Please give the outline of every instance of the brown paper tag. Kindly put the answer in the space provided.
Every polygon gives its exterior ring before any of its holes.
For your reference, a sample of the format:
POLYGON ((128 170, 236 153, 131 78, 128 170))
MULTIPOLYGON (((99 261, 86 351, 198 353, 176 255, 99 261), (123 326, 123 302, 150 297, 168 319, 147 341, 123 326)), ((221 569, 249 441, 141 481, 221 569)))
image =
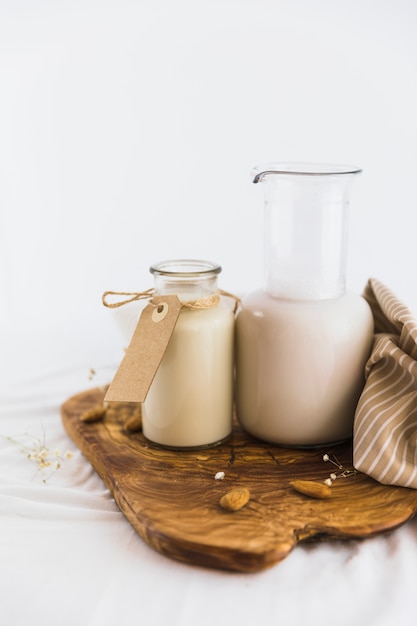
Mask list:
POLYGON ((152 302, 148 304, 142 312, 132 338, 121 363, 105 396, 104 401, 110 401, 142 403, 145 399, 164 354, 181 310, 181 303, 176 295, 153 297, 152 302))

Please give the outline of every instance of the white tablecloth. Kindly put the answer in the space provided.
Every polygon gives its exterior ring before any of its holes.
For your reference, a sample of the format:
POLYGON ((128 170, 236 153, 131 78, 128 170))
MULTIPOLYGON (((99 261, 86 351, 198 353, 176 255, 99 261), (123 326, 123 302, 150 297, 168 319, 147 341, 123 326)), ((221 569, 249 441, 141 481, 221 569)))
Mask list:
POLYGON ((397 626, 415 623, 417 619, 415 600, 417 576, 417 520, 412 520, 388 534, 363 541, 330 542, 297 546, 285 560, 268 570, 253 575, 207 570, 173 561, 155 552, 140 539, 123 516, 100 479, 66 434, 61 423, 60 406, 68 397, 89 387, 109 381, 121 354, 120 338, 107 329, 86 322, 73 329, 52 329, 34 334, 1 333, 0 381, 0 436, 13 437, 23 433, 42 438, 50 450, 72 451, 73 455, 44 482, 48 472, 42 472, 7 439, 0 439, 0 623, 9 626, 40 624, 44 626, 125 626, 133 624, 189 625, 269 623, 278 624, 397 626), (91 367, 97 372, 93 380, 88 379, 91 367))

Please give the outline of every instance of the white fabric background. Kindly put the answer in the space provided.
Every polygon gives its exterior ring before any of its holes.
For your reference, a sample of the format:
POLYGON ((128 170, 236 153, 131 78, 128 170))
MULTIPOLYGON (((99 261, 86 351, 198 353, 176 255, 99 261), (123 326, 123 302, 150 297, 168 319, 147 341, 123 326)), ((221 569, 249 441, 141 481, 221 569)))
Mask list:
POLYGON ((385 626, 410 624, 417 576, 417 526, 415 520, 385 536, 365 541, 298 546, 284 562, 261 574, 245 575, 207 571, 171 561, 150 550, 132 531, 98 477, 63 432, 58 409, 66 397, 109 379, 125 345, 112 313, 100 305, 103 290, 141 290, 151 286, 148 265, 164 258, 197 257, 219 261, 224 268, 220 287, 243 294, 262 284, 262 190, 249 181, 252 166, 270 160, 345 162, 364 167, 351 199, 349 287, 360 292, 369 276, 377 276, 413 309, 417 308, 415 272, 415 185, 417 126, 417 71, 416 6, 413 0, 314 0, 176 0, 96 0, 0 0, 0 435, 7 437, 27 432, 40 436, 44 428, 48 447, 74 450, 74 455, 45 485, 28 460, 8 440, 0 439, 0 623, 21 626, 30 624, 99 626, 137 624, 248 624, 254 622, 385 626), (89 368, 97 369, 96 379, 89 381, 89 368))

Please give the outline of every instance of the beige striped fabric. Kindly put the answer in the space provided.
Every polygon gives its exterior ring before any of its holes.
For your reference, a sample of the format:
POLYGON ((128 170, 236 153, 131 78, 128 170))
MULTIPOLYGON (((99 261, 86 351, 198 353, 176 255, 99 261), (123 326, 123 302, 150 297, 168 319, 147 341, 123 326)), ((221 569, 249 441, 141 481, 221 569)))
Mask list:
POLYGON ((364 296, 372 308, 375 322, 375 338, 371 355, 366 366, 366 383, 358 404, 355 416, 353 439, 353 464, 356 469, 369 475, 381 483, 417 488, 417 317, 393 295, 391 291, 376 279, 370 279, 365 289, 364 296))

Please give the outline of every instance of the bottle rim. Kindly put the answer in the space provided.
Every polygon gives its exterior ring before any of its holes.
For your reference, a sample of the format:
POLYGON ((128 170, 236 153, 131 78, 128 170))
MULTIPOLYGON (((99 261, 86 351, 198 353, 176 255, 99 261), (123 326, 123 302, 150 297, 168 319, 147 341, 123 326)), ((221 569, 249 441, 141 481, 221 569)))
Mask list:
POLYGON ((254 183, 261 182, 266 175, 276 174, 281 175, 306 176, 334 176, 359 174, 363 171, 360 167, 342 164, 314 163, 269 163, 255 167, 252 171, 252 178, 254 183))
POLYGON ((221 266, 216 263, 208 261, 195 259, 177 259, 175 260, 168 260, 155 263, 150 266, 150 272, 155 275, 171 277, 186 277, 211 276, 219 274, 222 270, 221 266))

